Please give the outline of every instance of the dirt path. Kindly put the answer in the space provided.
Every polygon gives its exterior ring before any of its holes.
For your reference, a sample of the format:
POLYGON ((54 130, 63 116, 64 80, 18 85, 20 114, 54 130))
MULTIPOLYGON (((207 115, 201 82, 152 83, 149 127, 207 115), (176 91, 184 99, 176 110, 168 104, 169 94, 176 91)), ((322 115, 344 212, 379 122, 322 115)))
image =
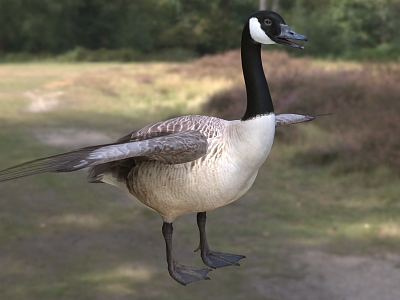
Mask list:
POLYGON ((293 257, 294 272, 302 275, 288 279, 289 276, 271 277, 263 279, 258 279, 254 285, 259 294, 269 299, 294 300, 393 300, 400 299, 400 256, 391 254, 380 257, 356 256, 341 256, 329 254, 313 250, 309 250, 303 254, 293 257))

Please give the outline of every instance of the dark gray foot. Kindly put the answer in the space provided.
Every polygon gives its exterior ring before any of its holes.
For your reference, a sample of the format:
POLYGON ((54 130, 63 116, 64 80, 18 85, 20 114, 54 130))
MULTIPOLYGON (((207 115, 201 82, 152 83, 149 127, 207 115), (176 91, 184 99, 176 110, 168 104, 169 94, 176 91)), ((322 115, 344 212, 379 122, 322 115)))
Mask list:
MULTIPOLYGON (((240 260, 247 257, 243 256, 245 255, 240 255, 218 252, 214 251, 207 249, 209 250, 202 251, 201 256, 204 263, 206 265, 214 269, 229 266, 240 266, 238 262, 240 260)), ((201 249, 200 248, 199 246, 199 248, 194 251, 196 252, 201 249)))
POLYGON ((178 282, 183 285, 186 285, 192 282, 198 281, 201 280, 210 280, 210 278, 206 276, 209 271, 210 273, 211 269, 200 269, 188 266, 182 265, 178 263, 173 263, 171 267, 167 268, 169 269, 169 273, 172 278, 178 282))
POLYGON ((211 280, 205 275, 212 270, 210 269, 200 269, 192 267, 179 264, 173 255, 172 242, 173 228, 172 223, 168 223, 164 222, 162 229, 163 236, 165 240, 166 246, 166 255, 169 273, 172 278, 182 285, 186 285, 192 282, 203 280, 211 280))
POLYGON ((209 248, 206 236, 206 232, 205 228, 206 222, 206 212, 201 212, 197 214, 197 222, 199 230, 200 236, 200 246, 194 251, 196 252, 200 250, 202 259, 205 265, 215 269, 228 266, 240 266, 238 261, 246 257, 242 255, 231 254, 213 251, 209 248))

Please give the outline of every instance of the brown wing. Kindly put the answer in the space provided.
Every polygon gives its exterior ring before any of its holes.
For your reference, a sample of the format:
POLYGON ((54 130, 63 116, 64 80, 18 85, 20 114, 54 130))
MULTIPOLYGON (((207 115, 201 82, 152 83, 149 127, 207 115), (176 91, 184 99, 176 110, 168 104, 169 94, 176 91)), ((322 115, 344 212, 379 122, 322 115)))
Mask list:
POLYGON ((169 134, 188 130, 200 132, 208 138, 214 137, 218 134, 220 130, 223 125, 224 120, 218 118, 205 116, 195 115, 190 115, 188 116, 183 116, 156 123, 146 126, 123 137, 118 140, 119 143, 124 142, 140 141, 157 137, 169 135, 169 134))

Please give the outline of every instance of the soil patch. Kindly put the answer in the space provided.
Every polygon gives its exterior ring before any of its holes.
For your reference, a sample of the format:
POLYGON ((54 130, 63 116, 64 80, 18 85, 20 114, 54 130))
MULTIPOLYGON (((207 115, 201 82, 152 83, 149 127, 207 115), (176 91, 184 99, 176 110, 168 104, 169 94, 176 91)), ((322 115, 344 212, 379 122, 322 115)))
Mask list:
POLYGON ((324 300, 328 299, 333 300, 387 300, 400 299, 400 290, 399 286, 400 278, 400 255, 388 254, 379 257, 363 256, 342 256, 329 254, 314 250, 310 250, 300 255, 296 255, 291 262, 293 270, 292 274, 267 275, 253 280, 253 287, 262 295, 269 299, 302 300, 324 300))
POLYGON ((31 102, 28 107, 28 111, 32 113, 37 113, 51 111, 58 107, 60 103, 60 99, 64 94, 64 92, 60 91, 49 92, 35 91, 27 91, 23 94, 31 100, 31 102))

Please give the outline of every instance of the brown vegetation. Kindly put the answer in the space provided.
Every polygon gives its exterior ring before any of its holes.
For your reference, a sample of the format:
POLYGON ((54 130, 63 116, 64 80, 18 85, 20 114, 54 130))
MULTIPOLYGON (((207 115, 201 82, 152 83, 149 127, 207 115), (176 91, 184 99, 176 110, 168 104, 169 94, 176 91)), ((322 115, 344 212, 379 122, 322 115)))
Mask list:
MULTIPOLYGON (((399 169, 400 165, 400 119, 399 115, 400 107, 400 68, 399 64, 349 63, 340 62, 334 63, 317 62, 303 58, 291 58, 285 53, 268 51, 263 54, 264 66, 277 112, 285 112, 314 114, 333 113, 333 115, 323 120, 314 122, 314 126, 318 126, 322 131, 327 132, 326 139, 316 138, 296 156, 298 161, 309 164, 320 164, 340 160, 340 171, 352 171, 372 169, 380 165, 385 165, 399 169)), ((204 112, 228 119, 240 118, 245 108, 245 92, 243 82, 238 88, 237 84, 230 89, 213 95, 203 108, 204 112)), ((237 75, 240 70, 239 57, 238 53, 231 52, 224 55, 204 58, 196 63, 203 63, 205 70, 215 72, 225 69, 229 70, 228 76, 232 77, 233 82, 237 82, 237 75)), ((299 130, 286 130, 285 134, 299 134, 299 130)))

